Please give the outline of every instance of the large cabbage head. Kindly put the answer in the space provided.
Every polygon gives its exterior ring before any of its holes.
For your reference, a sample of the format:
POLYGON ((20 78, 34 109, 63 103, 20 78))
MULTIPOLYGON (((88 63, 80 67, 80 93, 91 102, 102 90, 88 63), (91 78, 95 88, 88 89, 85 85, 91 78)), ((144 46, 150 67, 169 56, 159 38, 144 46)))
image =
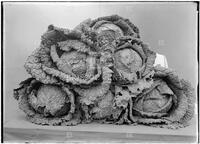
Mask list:
POLYGON ((152 86, 144 91, 140 95, 133 99, 133 103, 132 107, 133 113, 130 115, 138 117, 135 120, 139 123, 146 124, 159 127, 176 128, 184 127, 188 125, 188 123, 192 118, 194 114, 194 105, 195 97, 194 90, 189 82, 188 82, 183 79, 179 78, 176 72, 170 69, 162 67, 158 65, 154 67, 155 74, 153 78, 154 82, 152 86))
POLYGON ((59 125, 68 121, 72 119, 75 109, 74 95, 66 86, 62 85, 60 85, 44 84, 38 81, 33 78, 29 78, 21 83, 19 88, 14 90, 14 96, 18 101, 19 108, 24 111, 26 115, 28 120, 32 122, 37 124, 48 125, 59 125))
POLYGON ((49 116, 60 116, 64 115, 68 113, 70 109, 70 102, 69 97, 68 97, 66 92, 61 89, 60 87, 51 85, 41 85, 38 91, 34 90, 28 96, 28 100, 30 104, 34 109, 36 111, 48 117, 49 116))
POLYGON ((96 40, 98 41, 98 45, 99 45, 101 49, 103 46, 111 43, 117 39, 122 36, 129 36, 137 38, 139 38, 139 29, 128 19, 121 17, 117 15, 112 15, 110 16, 99 17, 99 18, 93 20, 89 19, 85 20, 76 27, 75 29, 82 31, 84 31, 85 27, 87 27, 93 30, 97 33, 97 37, 96 40))
POLYGON ((39 48, 34 51, 32 55, 29 56, 25 64, 26 69, 33 77, 42 82, 46 84, 52 84, 57 83, 61 80, 67 83, 78 84, 89 84, 100 77, 101 73, 101 69, 96 60, 98 56, 95 45, 95 32, 88 30, 85 32, 81 32, 77 30, 70 30, 59 28, 52 26, 50 26, 47 32, 43 34, 41 44, 39 48), (89 37, 94 34, 94 37, 91 38, 89 37))
POLYGON ((141 40, 134 38, 130 38, 122 37, 117 41, 116 42, 116 49, 114 53, 114 80, 115 78, 117 84, 126 84, 135 83, 140 79, 144 78, 152 69, 155 59, 156 55, 155 52, 151 51, 146 44, 144 44, 141 40))

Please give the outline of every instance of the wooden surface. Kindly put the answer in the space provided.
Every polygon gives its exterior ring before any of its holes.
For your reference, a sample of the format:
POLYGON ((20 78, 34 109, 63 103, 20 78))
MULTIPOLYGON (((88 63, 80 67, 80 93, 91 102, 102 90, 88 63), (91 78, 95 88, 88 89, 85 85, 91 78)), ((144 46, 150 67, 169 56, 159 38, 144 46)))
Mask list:
POLYGON ((42 126, 34 124, 29 122, 25 119, 25 115, 21 112, 17 110, 18 112, 11 115, 4 123, 4 141, 7 142, 67 142, 125 142, 188 142, 196 142, 196 136, 197 132, 195 119, 191 120, 191 125, 185 128, 180 129, 176 130, 157 128, 146 126, 141 125, 135 126, 122 125, 100 124, 96 123, 88 124, 82 124, 75 126, 42 126))

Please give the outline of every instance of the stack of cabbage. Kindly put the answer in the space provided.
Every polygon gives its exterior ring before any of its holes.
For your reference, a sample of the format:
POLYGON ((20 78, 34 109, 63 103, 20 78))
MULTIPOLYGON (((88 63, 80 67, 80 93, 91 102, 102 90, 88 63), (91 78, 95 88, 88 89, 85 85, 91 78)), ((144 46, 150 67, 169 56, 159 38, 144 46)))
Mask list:
POLYGON ((57 27, 50 25, 47 31, 42 35, 40 46, 30 55, 25 63, 25 68, 32 77, 20 83, 20 87, 14 90, 14 97, 19 101, 19 108, 25 112, 28 120, 34 123, 44 125, 76 125, 80 123, 89 123, 93 121, 102 123, 123 124, 133 125, 142 124, 159 127, 174 128, 185 127, 193 116, 195 95, 194 97, 194 91, 189 83, 182 79, 180 79, 176 73, 170 69, 159 66, 153 66, 156 57, 156 53, 149 49, 148 45, 144 44, 139 35, 139 31, 137 27, 127 19, 125 19, 117 15, 102 17, 94 20, 85 20, 72 30, 57 27))

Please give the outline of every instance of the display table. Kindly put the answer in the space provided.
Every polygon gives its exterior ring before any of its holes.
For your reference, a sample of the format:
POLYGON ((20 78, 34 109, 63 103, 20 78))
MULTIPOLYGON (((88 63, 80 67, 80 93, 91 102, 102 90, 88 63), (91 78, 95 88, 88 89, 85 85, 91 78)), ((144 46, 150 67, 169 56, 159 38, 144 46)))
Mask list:
POLYGON ((157 128, 146 126, 140 125, 134 126, 122 125, 100 124, 95 123, 89 124, 82 124, 75 126, 43 126, 34 124, 27 121, 23 112, 16 110, 16 112, 9 116, 7 116, 7 120, 4 123, 4 141, 7 142, 67 142, 125 142, 185 142, 187 143, 196 141, 197 130, 196 125, 195 119, 191 120, 191 125, 185 128, 180 129, 176 130, 157 128))

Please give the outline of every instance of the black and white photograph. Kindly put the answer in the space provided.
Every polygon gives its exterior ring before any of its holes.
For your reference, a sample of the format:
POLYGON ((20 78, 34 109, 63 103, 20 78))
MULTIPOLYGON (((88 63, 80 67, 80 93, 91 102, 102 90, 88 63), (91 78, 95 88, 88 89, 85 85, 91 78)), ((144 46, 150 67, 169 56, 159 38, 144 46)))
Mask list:
POLYGON ((132 2, 115 1, 77 2, 67 1, 63 2, 47 1, 40 2, 16 1, 11 2, 6 1, 1 3, 2 9, 1 29, 2 33, 2 69, 1 73, 2 79, 2 142, 15 143, 35 142, 44 143, 56 143, 60 142, 71 143, 168 143, 198 143, 198 88, 198 14, 198 2, 132 2))

